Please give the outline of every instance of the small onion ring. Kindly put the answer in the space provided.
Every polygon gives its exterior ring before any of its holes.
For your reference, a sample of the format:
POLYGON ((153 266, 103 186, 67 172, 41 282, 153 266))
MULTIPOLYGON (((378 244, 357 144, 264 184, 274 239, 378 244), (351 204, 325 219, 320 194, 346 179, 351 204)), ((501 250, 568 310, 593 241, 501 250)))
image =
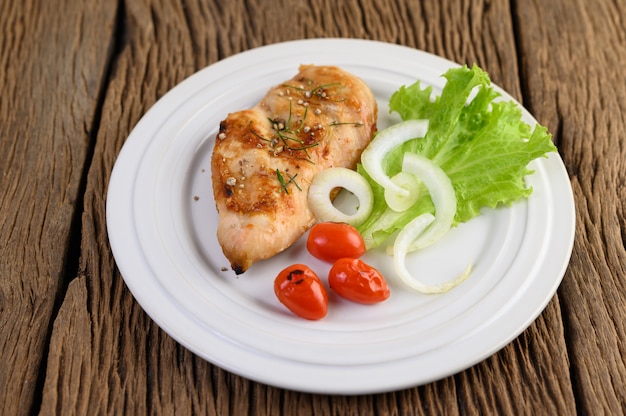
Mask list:
POLYGON ((372 190, 369 184, 365 178, 355 171, 346 168, 338 167, 334 167, 322 171, 315 176, 309 188, 308 195, 308 204, 314 216, 320 221, 344 222, 354 226, 356 226, 365 221, 372 211, 374 202, 374 198, 372 190), (335 207, 330 197, 331 192, 337 188, 342 188, 352 193, 358 199, 359 203, 355 213, 353 214, 347 214, 335 207))
POLYGON ((420 182, 414 174, 408 172, 402 171, 391 178, 391 181, 402 189, 408 191, 408 194, 401 194, 390 188, 384 188, 384 197, 388 207, 395 212, 402 212, 407 210, 416 202, 419 197, 420 191, 420 182))
POLYGON ((432 214, 427 213, 421 215, 414 219, 402 229, 396 238, 393 248, 393 258, 394 268, 396 272, 405 284, 414 289, 420 292, 428 294, 443 293, 448 291, 455 287, 465 280, 471 272, 471 262, 466 268, 463 273, 453 280, 438 284, 432 285, 423 283, 414 276, 407 270, 405 262, 407 252, 412 242, 430 225, 434 222, 435 218, 432 214))
POLYGON ((368 175, 377 183, 384 188, 391 188, 400 195, 407 195, 408 191, 400 187, 392 182, 383 169, 382 162, 388 153, 396 147, 412 139, 424 137, 427 133, 429 124, 428 120, 407 120, 391 126, 379 131, 375 137, 364 150, 361 155, 361 162, 368 175))

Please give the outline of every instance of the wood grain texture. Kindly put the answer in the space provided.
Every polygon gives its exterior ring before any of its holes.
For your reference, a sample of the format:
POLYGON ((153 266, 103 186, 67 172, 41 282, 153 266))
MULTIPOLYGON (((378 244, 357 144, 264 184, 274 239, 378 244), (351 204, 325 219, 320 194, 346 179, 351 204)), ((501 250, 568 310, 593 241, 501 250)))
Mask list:
POLYGON ((436 1, 342 0, 148 0, 83 2, 79 1, 0 2, 0 156, 0 393, 2 414, 153 414, 260 415, 295 414, 303 415, 498 414, 618 414, 626 412, 625 313, 626 282, 626 165, 626 86, 621 73, 626 64, 625 4, 608 0, 532 2, 450 0, 436 1), (538 319, 518 338, 488 359, 456 375, 423 386, 377 395, 335 396, 306 394, 271 387, 236 376, 194 356, 153 323, 133 298, 115 266, 106 234, 106 190, 115 159, 132 128, 153 104, 180 81, 205 66, 242 51, 266 44, 313 37, 351 37, 381 40, 426 50, 460 63, 476 63, 488 71, 493 81, 519 100, 553 133, 571 178, 577 206, 577 234, 572 259, 561 288, 538 319))
POLYGON ((585 414, 597 413, 620 414, 626 411, 626 325, 623 317, 626 306, 626 252, 625 248, 626 154, 625 130, 626 88, 622 69, 626 64, 625 31, 623 22, 626 6, 623 2, 593 2, 575 1, 546 9, 541 2, 529 3, 519 7, 521 50, 526 82, 526 104, 555 135, 557 144, 570 174, 577 210, 577 236, 569 269, 559 290, 572 369, 572 389, 577 398, 578 409, 585 414), (553 47, 537 51, 536 44, 540 41, 553 47), (573 29, 563 32, 557 27, 569 27, 573 29))
POLYGON ((0 398, 0 414, 28 413, 33 402, 40 401, 35 396, 49 337, 51 319, 57 297, 66 284, 65 273, 78 253, 70 253, 71 229, 80 198, 83 171, 91 146, 91 129, 97 116, 98 98, 103 84, 113 27, 113 9, 103 2, 90 4, 90 13, 86 13, 87 4, 76 2, 71 7, 58 1, 25 1, 0 3, 0 124, 0 332, 0 398))

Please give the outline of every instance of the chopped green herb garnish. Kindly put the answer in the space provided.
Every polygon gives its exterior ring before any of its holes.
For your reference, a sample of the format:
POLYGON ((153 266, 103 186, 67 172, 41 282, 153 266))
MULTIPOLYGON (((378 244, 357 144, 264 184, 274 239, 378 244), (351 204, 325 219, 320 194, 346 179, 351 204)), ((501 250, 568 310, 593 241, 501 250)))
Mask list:
POLYGON ((284 172, 290 180, 286 181, 283 175, 277 167, 276 172, 277 178, 283 190, 286 194, 289 194, 288 185, 293 184, 300 191, 302 191, 301 187, 298 184, 295 180, 298 175, 298 174, 292 176, 288 172, 284 172))

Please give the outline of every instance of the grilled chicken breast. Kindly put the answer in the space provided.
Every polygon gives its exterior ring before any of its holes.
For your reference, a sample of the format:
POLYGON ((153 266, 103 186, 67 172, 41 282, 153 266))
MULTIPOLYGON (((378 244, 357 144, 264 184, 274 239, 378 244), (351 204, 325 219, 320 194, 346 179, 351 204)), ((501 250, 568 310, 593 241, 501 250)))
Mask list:
POLYGON ((237 274, 245 272, 254 262, 271 257, 289 247, 317 221, 307 206, 307 193, 311 182, 317 173, 329 167, 355 167, 363 150, 371 140, 376 129, 377 105, 372 92, 362 80, 337 67, 302 65, 294 78, 270 89, 263 99, 253 108, 229 114, 220 124, 212 156, 212 176, 214 196, 219 217, 217 237, 226 257, 237 274))

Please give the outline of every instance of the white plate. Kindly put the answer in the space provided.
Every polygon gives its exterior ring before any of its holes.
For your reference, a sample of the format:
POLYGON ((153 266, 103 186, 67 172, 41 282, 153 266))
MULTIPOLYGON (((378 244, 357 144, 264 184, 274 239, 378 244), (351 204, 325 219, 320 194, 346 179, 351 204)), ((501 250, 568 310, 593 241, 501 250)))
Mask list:
MULTIPOLYGON (((410 264, 423 278, 447 279, 462 271, 471 258, 475 271, 460 287, 442 295, 423 295, 409 290, 394 279, 390 259, 379 252, 368 253, 366 259, 387 275, 392 293, 388 301, 371 307, 343 301, 329 292, 330 302, 328 317, 312 322, 292 316, 273 295, 273 279, 279 270, 295 261, 308 263, 323 276, 329 267, 307 255, 302 240, 281 255, 257 264, 238 278, 230 271, 216 239, 217 216, 211 189, 210 157, 219 122, 230 112, 254 105, 270 87, 294 76, 300 63, 335 64, 363 78, 374 91, 380 106, 379 128, 396 121, 388 112, 387 101, 393 91, 418 79, 439 93, 444 82, 441 75, 456 64, 418 50, 372 41, 341 39, 320 39, 282 43, 250 50, 207 67, 179 84, 155 104, 135 127, 117 159, 108 188, 107 223, 111 246, 119 269, 135 298, 160 327, 195 354, 229 371, 257 381, 284 388, 310 392, 348 394, 381 392, 423 384, 454 374, 490 356, 515 338, 537 317, 554 294, 564 274, 572 250, 575 222, 573 197, 568 176, 558 154, 533 162, 528 182, 535 190, 529 199, 504 209, 491 210, 450 232, 441 242, 412 256, 410 264)), ((531 115, 524 111, 526 122, 535 123, 531 115)))

